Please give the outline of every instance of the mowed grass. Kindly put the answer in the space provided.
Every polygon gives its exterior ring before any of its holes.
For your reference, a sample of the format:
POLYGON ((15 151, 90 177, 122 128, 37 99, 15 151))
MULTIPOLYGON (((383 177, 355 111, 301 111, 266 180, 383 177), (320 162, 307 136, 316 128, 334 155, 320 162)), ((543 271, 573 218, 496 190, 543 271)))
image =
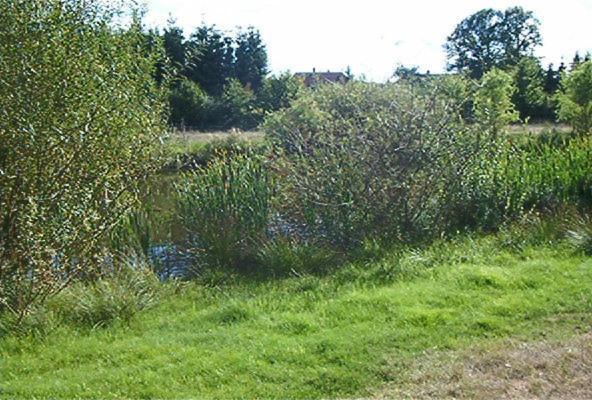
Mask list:
POLYGON ((349 264, 324 277, 299 276, 273 281, 259 281, 242 278, 214 287, 193 283, 162 288, 168 294, 156 307, 146 311, 128 325, 121 324, 90 330, 63 325, 44 339, 11 337, 0 341, 0 398, 331 398, 369 395, 382 386, 396 384, 407 376, 406 369, 426 351, 458 350, 510 339, 526 341, 552 337, 570 337, 578 330, 589 329, 592 322, 592 260, 574 252, 560 243, 524 245, 508 237, 480 237, 467 237, 451 242, 441 242, 424 249, 391 251, 379 259, 349 264))

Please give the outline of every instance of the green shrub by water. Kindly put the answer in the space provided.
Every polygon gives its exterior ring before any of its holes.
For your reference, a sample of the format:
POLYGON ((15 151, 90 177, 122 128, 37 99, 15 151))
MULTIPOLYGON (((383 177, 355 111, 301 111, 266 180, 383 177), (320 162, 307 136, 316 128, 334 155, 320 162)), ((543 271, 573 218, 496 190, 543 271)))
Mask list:
POLYGON ((495 129, 487 130, 480 125, 467 123, 463 117, 466 99, 449 96, 450 82, 419 87, 406 84, 384 85, 356 83, 343 86, 327 85, 295 101, 292 107, 269 118, 264 129, 281 155, 274 159, 274 166, 280 177, 281 213, 308 226, 317 237, 346 248, 356 247, 367 238, 379 237, 407 241, 439 233, 450 224, 448 209, 450 194, 458 191, 468 170, 479 160, 481 153, 490 149, 495 129))

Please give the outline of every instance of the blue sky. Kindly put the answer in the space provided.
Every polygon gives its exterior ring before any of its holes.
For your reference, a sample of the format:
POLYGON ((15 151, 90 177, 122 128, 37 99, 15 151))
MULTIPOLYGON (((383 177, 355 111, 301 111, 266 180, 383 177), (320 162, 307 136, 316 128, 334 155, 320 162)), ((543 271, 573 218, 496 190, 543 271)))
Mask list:
POLYGON ((494 1, 474 0, 470 1, 382 0, 348 1, 326 0, 273 1, 269 0, 145 0, 148 11, 147 22, 149 26, 164 26, 171 15, 188 34, 203 21, 209 24, 215 24, 222 30, 231 31, 238 26, 256 26, 260 31, 268 49, 270 67, 273 72, 290 71, 310 71, 314 66, 318 70, 344 70, 349 64, 356 75, 363 74, 369 79, 383 81, 389 78, 397 64, 420 66, 421 71, 442 72, 445 68, 445 55, 442 46, 448 36, 463 18, 483 8, 503 9, 518 5, 534 12, 541 22, 543 46, 536 52, 545 64, 552 62, 556 65, 563 60, 568 65, 577 49, 581 52, 592 51, 592 0, 544 0, 494 1))

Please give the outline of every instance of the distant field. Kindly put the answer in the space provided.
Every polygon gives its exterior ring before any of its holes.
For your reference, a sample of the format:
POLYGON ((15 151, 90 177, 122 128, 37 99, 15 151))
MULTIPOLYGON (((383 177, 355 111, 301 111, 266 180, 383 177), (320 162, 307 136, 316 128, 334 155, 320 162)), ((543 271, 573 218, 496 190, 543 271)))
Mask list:
POLYGON ((547 132, 553 132, 568 133, 572 130, 570 126, 562 124, 540 123, 535 124, 518 124, 509 126, 508 131, 512 134, 525 133, 537 135, 547 132))
POLYGON ((183 142, 190 144, 195 143, 207 143, 216 140, 225 139, 231 136, 237 137, 242 140, 255 141, 260 140, 264 137, 264 133, 260 131, 243 131, 237 130, 223 131, 203 132, 192 130, 188 131, 176 131, 172 133, 173 140, 183 142))
MULTIPOLYGON (((263 140, 264 134, 262 131, 243 131, 237 130, 219 131, 203 132, 195 130, 188 130, 186 131, 176 131, 172 133, 172 139, 176 142, 184 143, 190 145, 197 143, 207 143, 216 140, 226 139, 231 136, 235 136, 242 140, 253 141, 263 140)), ((509 126, 508 131, 512 134, 520 134, 525 133, 537 135, 546 132, 556 132, 567 133, 572 131, 570 126, 562 124, 539 123, 535 124, 522 124, 509 126)))

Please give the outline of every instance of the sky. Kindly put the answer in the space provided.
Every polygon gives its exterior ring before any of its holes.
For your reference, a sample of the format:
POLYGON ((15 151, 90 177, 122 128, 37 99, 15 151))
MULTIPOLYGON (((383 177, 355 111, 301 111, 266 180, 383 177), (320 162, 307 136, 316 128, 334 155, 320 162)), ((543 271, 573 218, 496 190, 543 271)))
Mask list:
POLYGON ((314 67, 318 71, 344 71, 349 65, 353 73, 375 81, 384 81, 390 78, 397 65, 418 66, 422 72, 440 73, 446 69, 446 58, 443 45, 458 23, 464 18, 483 8, 503 9, 513 6, 520 6, 533 12, 540 21, 543 44, 536 52, 544 64, 553 63, 557 66, 561 62, 570 63, 576 51, 581 53, 592 52, 592 0, 494 0, 441 0, 363 0, 301 0, 297 1, 241 0, 144 0, 147 7, 146 23, 151 27, 164 27, 171 16, 188 36, 202 21, 230 33, 238 27, 255 26, 260 32, 268 50, 269 66, 273 73, 311 71, 314 67))

